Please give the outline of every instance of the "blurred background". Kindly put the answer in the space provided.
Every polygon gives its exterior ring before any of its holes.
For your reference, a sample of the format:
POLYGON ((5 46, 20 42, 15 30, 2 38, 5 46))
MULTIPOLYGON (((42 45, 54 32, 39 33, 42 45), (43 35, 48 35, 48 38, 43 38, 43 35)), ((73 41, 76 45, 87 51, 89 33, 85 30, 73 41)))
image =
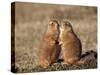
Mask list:
POLYGON ((96 51, 97 49, 97 7, 88 6, 64 5, 51 4, 35 3, 16 2, 15 2, 15 68, 21 72, 23 69, 27 71, 28 70, 30 70, 35 67, 38 63, 38 57, 39 49, 41 42, 42 37, 47 28, 49 22, 52 17, 56 17, 54 18, 58 19, 59 23, 64 19, 67 19, 72 25, 73 29, 76 34, 80 39, 82 43, 82 51, 83 53, 89 50, 93 50, 96 51))

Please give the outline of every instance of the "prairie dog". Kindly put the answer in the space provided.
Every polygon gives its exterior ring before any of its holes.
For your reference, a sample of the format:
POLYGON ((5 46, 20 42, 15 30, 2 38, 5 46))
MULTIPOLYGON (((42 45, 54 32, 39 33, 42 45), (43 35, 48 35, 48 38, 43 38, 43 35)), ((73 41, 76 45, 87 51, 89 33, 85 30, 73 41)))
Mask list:
POLYGON ((67 21, 63 21, 61 24, 60 29, 59 42, 59 43, 61 46, 63 56, 64 60, 64 64, 71 64, 76 63, 79 59, 80 61, 82 49, 81 42, 74 32, 72 27, 70 23, 67 21))
POLYGON ((60 51, 59 46, 58 40, 59 34, 59 25, 57 21, 55 20, 50 20, 50 22, 49 22, 47 30, 43 37, 41 46, 39 54, 39 65, 43 67, 44 68, 46 68, 50 65, 56 62, 58 59, 60 51))

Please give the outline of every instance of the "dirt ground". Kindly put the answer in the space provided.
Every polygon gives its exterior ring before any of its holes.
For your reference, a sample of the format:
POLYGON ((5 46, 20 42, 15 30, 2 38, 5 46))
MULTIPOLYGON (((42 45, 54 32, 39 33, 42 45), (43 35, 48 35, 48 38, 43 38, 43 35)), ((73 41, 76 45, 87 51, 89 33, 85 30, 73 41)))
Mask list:
MULTIPOLYGON (((41 44, 41 40, 45 31, 46 31, 50 18, 54 16, 54 17, 58 19, 59 23, 64 19, 66 19, 71 22, 72 26, 74 30, 74 31, 80 39, 82 44, 82 53, 84 53, 88 51, 92 50, 97 52, 97 9, 96 7, 84 6, 65 5, 59 5, 49 4, 31 3, 26 3, 20 2, 22 3, 16 2, 15 5, 15 40, 15 49, 12 45, 12 58, 14 57, 15 59, 14 63, 11 64, 16 66, 15 67, 16 72, 33 72, 37 71, 38 73, 38 70, 33 70, 38 64, 38 58, 39 48, 41 44), (15 55, 15 57, 13 56, 15 55)), ((87 68, 85 69, 97 67, 97 64, 95 64, 95 67, 93 64, 88 67, 86 67, 86 65, 83 65, 87 68)), ((69 67, 71 69, 77 69, 74 67, 69 67)), ((67 65, 66 70, 68 70, 68 67, 67 65)), ((49 71, 48 69, 45 71, 49 71)), ((13 14, 14 14, 14 12, 12 12, 13 14)), ((11 36, 14 37, 14 35, 11 36)), ((96 59, 95 61, 97 61, 96 59)), ((62 70, 64 70, 63 68, 62 70)), ((13 45, 14 43, 12 44, 13 45)))

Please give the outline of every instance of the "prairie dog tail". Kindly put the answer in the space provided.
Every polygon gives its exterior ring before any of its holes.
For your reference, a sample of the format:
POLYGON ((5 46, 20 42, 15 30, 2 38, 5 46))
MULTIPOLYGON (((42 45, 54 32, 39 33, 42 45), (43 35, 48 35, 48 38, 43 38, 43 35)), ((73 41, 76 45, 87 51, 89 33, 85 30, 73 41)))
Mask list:
POLYGON ((80 60, 75 63, 77 64, 82 64, 91 63, 89 62, 93 61, 97 59, 97 53, 96 52, 91 50, 92 51, 87 52, 84 54, 82 56, 80 60))

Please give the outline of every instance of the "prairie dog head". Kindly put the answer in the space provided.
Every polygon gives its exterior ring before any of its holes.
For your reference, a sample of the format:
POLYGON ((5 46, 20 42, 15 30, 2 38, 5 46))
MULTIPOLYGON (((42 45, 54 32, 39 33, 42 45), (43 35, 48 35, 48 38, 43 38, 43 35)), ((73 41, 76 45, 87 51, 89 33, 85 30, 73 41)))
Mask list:
POLYGON ((53 19, 52 21, 51 19, 48 25, 47 33, 52 34, 58 38, 60 32, 59 31, 59 25, 57 20, 53 19))
POLYGON ((58 27, 59 25, 57 21, 58 20, 50 20, 48 27, 48 31, 50 28, 50 31, 58 31, 58 27))
POLYGON ((60 28, 60 32, 66 31, 64 32, 72 31, 72 27, 70 23, 71 22, 65 21, 64 20, 61 24, 60 28))
POLYGON ((61 41, 66 38, 64 38, 67 34, 67 33, 71 31, 72 33, 72 27, 70 23, 71 22, 66 21, 62 21, 60 26, 60 30, 59 41, 60 46, 63 42, 61 41))

